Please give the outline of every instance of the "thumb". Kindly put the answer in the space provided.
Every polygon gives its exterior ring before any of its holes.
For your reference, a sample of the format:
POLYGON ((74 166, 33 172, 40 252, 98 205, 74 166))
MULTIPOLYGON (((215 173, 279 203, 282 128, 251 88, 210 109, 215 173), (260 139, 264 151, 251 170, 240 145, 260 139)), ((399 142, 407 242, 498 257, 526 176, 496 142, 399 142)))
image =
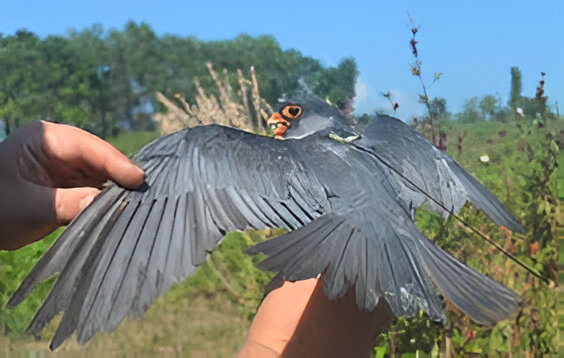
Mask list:
POLYGON ((54 200, 56 215, 57 224, 63 225, 67 224, 83 210, 94 198, 100 191, 99 189, 88 187, 82 187, 80 188, 75 188, 65 189, 57 188, 55 191, 55 200, 54 200))

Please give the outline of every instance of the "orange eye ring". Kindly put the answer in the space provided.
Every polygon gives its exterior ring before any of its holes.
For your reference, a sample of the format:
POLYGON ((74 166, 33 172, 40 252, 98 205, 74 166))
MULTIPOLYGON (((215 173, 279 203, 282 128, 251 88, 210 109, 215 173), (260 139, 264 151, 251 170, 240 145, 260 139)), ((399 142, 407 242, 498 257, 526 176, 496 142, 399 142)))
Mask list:
POLYGON ((296 104, 287 104, 281 109, 279 113, 286 119, 289 120, 295 120, 299 118, 301 116, 302 112, 302 107, 296 104))

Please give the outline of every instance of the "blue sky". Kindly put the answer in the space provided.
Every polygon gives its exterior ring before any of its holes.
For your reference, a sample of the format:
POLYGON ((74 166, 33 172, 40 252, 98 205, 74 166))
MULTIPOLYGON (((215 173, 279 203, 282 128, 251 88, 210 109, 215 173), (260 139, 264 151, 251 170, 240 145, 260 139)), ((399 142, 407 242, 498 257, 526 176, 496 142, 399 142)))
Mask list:
POLYGON ((361 112, 390 107, 380 92, 391 91, 400 105, 397 115, 405 119, 423 110, 416 100, 421 85, 410 74, 408 63, 412 61, 409 45, 410 31, 409 12, 417 25, 421 26, 418 36, 423 75, 430 82, 435 72, 443 72, 442 78, 430 88, 430 95, 445 97, 449 111, 461 111, 465 99, 486 94, 499 95, 504 103, 509 99, 510 66, 519 66, 523 75, 523 95, 533 96, 542 70, 547 72, 545 90, 553 107, 558 100, 561 111, 564 103, 564 2, 559 1, 413 1, 145 1, 99 0, 95 1, 33 0, 0 0, 0 33, 11 34, 24 27, 42 37, 52 34, 64 35, 69 28, 80 29, 99 23, 106 29, 123 27, 128 20, 148 23, 157 34, 189 35, 204 40, 230 39, 241 33, 255 35, 272 34, 284 49, 295 48, 304 54, 320 59, 325 65, 336 66, 341 58, 351 56, 356 59, 360 71, 355 108, 361 112))

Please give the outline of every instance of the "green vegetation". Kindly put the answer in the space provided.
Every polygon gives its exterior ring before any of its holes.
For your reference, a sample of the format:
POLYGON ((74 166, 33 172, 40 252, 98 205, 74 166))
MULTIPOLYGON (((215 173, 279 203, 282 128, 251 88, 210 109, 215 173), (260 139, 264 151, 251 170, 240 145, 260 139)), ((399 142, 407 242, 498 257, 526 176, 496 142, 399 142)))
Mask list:
POLYGON ((559 198, 564 201, 564 151, 560 151, 558 155, 558 161, 559 165, 558 172, 558 180, 559 198))
POLYGON ((109 143, 110 143, 123 153, 129 157, 131 157, 144 145, 157 138, 158 138, 158 133, 155 131, 130 131, 126 132, 123 132, 113 137, 107 139, 109 143))
MULTIPOLYGON (((545 284, 511 261, 452 217, 446 221, 424 210, 418 210, 416 220, 419 228, 429 237, 456 257, 483 273, 510 287, 521 295, 521 305, 514 320, 498 323, 495 327, 487 328, 475 326, 455 308, 447 305, 448 329, 433 326, 424 315, 410 319, 400 319, 387 335, 380 337, 379 352, 387 349, 390 355, 416 351, 437 352, 451 346, 454 354, 502 355, 517 352, 528 354, 544 354, 556 351, 557 334, 556 293, 551 287, 558 278, 556 263, 558 255, 555 231, 559 189, 557 177, 558 139, 562 139, 562 121, 547 104, 548 98, 544 93, 545 73, 541 72, 535 95, 530 97, 522 96, 521 71, 516 67, 511 67, 510 100, 505 107, 498 96, 488 95, 468 99, 461 113, 451 114, 446 111, 446 101, 441 98, 431 98, 428 91, 432 83, 440 78, 441 73, 436 73, 432 82, 428 85, 421 75, 421 62, 415 37, 419 30, 412 22, 412 37, 410 44, 414 60, 410 71, 421 83, 420 103, 426 104, 428 112, 424 117, 414 119, 413 127, 441 150, 446 151, 476 177, 510 208, 528 231, 526 235, 519 235, 492 224, 486 217, 468 205, 460 214, 461 218, 516 257, 532 270, 543 275, 550 284, 545 284)), ((400 105, 385 93, 394 111, 400 105)), ((364 115, 360 118, 363 124, 370 120, 370 116, 364 115)))
MULTIPOLYGON (((551 129, 541 128, 522 120, 511 123, 481 121, 474 124, 451 122, 443 128, 449 138, 456 138, 460 133, 464 136, 463 149, 460 153, 455 145, 449 145, 447 152, 483 183, 515 213, 529 231, 526 235, 513 234, 497 226, 471 206, 467 206, 459 215, 464 219, 528 265, 556 281, 556 237, 553 232, 556 216, 556 170, 550 159, 556 155, 551 129), (485 154, 489 155, 489 162, 483 164, 479 157, 485 154), (552 150, 547 150, 547 146, 552 146, 552 150)), ((399 353, 419 351, 428 352, 443 350, 447 336, 451 341, 455 354, 503 355, 510 351, 554 352, 557 332, 556 301, 556 292, 508 259, 490 245, 452 218, 445 220, 425 210, 418 210, 416 219, 419 228, 440 246, 479 271, 510 287, 521 294, 523 304, 515 320, 501 322, 493 328, 478 327, 452 307, 448 306, 448 314, 451 330, 445 330, 439 325, 429 322, 425 316, 399 320, 396 326, 387 335, 380 337, 380 350, 394 345, 399 353)))
POLYGON ((192 79, 198 77, 204 90, 217 95, 217 89, 205 65, 211 61, 219 72, 225 70, 229 73, 229 81, 235 89, 238 80, 237 69, 242 70, 245 78, 249 78, 251 65, 256 69, 261 96, 273 106, 282 94, 290 95, 307 87, 317 94, 344 108, 354 96, 357 68, 354 59, 344 59, 336 68, 324 68, 318 60, 305 56, 293 49, 283 51, 272 36, 251 37, 247 35, 240 35, 233 40, 204 42, 194 38, 168 35, 158 37, 147 24, 129 22, 122 31, 114 29, 105 32, 101 25, 79 31, 70 30, 67 36, 51 36, 41 39, 32 33, 23 30, 7 36, 0 34, 0 111, 0 119, 5 121, 8 132, 34 119, 41 118, 76 125, 106 138, 117 133, 118 125, 139 130, 152 129, 151 113, 159 107, 154 94, 160 92, 170 99, 177 93, 193 101, 198 90, 192 79))
POLYGON ((62 230, 60 229, 54 232, 44 239, 26 247, 16 251, 0 251, 0 335, 17 335, 21 334, 46 295, 53 281, 52 279, 43 282, 27 300, 25 303, 13 309, 6 309, 5 305, 12 293, 14 292, 33 266, 62 230))

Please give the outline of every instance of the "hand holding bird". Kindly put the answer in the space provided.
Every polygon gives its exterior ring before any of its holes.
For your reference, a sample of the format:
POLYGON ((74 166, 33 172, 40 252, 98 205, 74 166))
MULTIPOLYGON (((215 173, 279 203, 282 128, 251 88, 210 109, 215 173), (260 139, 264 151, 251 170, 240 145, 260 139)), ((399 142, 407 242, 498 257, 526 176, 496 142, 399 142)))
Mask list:
POLYGON ((324 295, 331 300, 352 294, 360 310, 371 311, 383 303, 397 316, 411 316, 423 309, 433 320, 445 320, 441 294, 478 323, 489 325, 509 317, 519 302, 514 292, 468 267, 437 247, 417 229, 412 219, 414 210, 424 203, 445 215, 455 214, 468 200, 482 210, 496 223, 518 232, 525 230, 508 210, 485 188, 451 159, 397 119, 381 115, 360 134, 351 126, 340 111, 317 98, 307 97, 286 102, 267 122, 276 139, 215 125, 187 129, 156 140, 140 150, 133 159, 147 174, 141 190, 130 190, 112 183, 74 220, 41 259, 11 298, 9 305, 16 305, 42 280, 57 273, 58 277, 49 295, 29 326, 29 332, 37 333, 60 312, 64 314, 50 346, 54 349, 76 331, 79 343, 87 342, 97 331, 114 329, 127 316, 140 316, 157 296, 190 274, 217 245, 227 231, 281 227, 288 233, 249 248, 249 254, 264 253, 267 257, 259 266, 278 273, 266 292, 286 283, 321 277, 324 295), (334 138, 352 138, 345 142, 334 138))

